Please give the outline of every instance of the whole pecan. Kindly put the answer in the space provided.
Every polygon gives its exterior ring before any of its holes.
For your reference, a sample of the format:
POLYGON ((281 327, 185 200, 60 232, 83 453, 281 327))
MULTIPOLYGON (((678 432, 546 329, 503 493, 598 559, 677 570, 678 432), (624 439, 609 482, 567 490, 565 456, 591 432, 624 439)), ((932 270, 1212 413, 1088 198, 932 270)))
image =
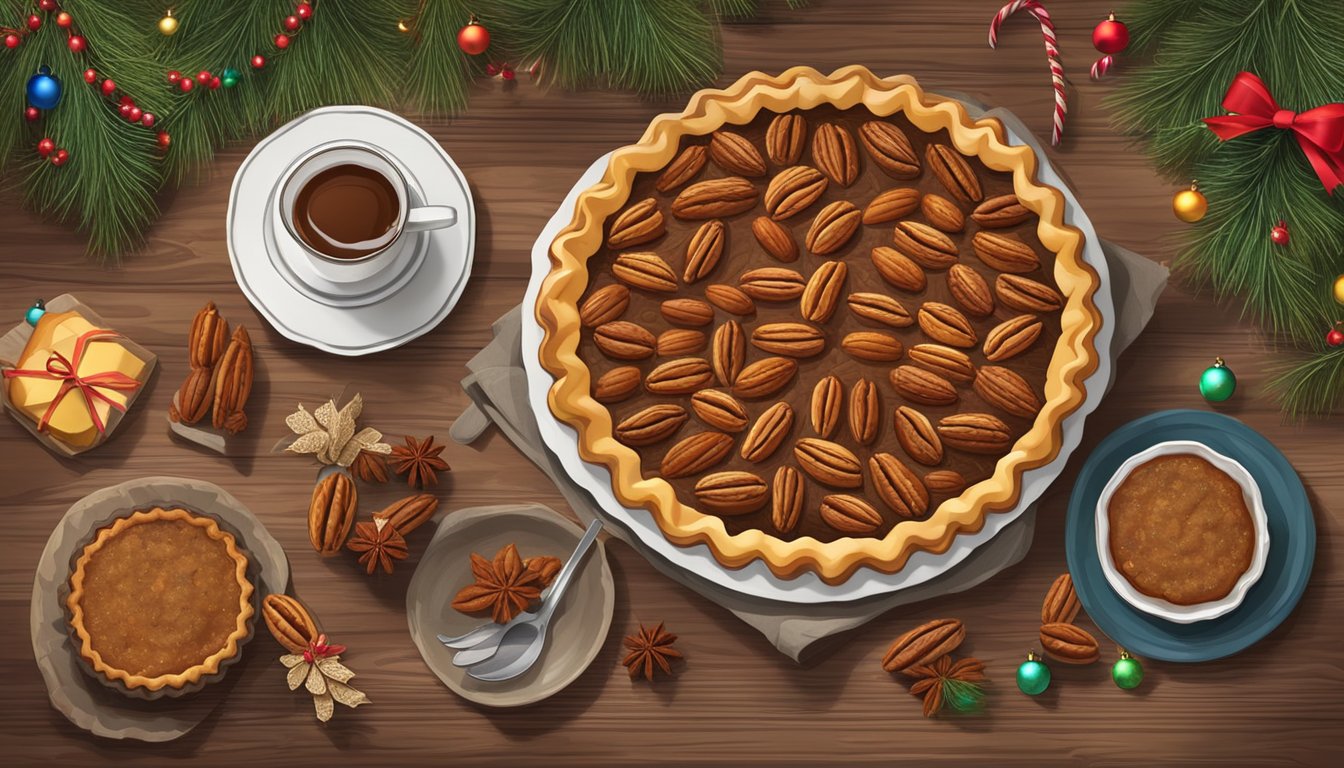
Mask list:
POLYGON ((325 556, 335 555, 342 548, 353 524, 356 512, 358 495, 352 479, 343 472, 335 472, 317 484, 313 492, 308 513, 308 530, 310 542, 315 550, 325 556))
POLYGON ((288 595, 274 593, 269 595, 263 600, 262 609, 265 624, 275 639, 291 653, 303 653, 319 635, 316 623, 310 614, 298 600, 288 595))
POLYGON ((406 497, 395 502, 384 509, 373 514, 374 519, 385 519, 396 528, 399 533, 406 535, 433 517, 440 503, 435 495, 423 493, 406 497))
POLYGON ((236 434, 246 428, 247 420, 244 409, 253 384, 254 368, 252 346, 246 329, 240 326, 236 329, 224 354, 215 369, 214 382, 214 401, 212 419, 212 427, 225 429, 231 434, 236 434))

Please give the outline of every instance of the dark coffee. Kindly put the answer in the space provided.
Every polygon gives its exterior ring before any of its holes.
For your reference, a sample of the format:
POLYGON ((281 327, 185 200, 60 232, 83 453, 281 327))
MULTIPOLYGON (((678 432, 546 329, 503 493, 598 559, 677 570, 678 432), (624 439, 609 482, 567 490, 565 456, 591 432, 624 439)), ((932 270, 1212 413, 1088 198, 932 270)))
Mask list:
POLYGON ((397 193, 391 182, 381 172, 354 164, 342 164, 325 169, 309 179, 296 195, 292 218, 297 233, 310 247, 327 256, 338 259, 358 259, 386 247, 395 239, 401 213, 397 193))

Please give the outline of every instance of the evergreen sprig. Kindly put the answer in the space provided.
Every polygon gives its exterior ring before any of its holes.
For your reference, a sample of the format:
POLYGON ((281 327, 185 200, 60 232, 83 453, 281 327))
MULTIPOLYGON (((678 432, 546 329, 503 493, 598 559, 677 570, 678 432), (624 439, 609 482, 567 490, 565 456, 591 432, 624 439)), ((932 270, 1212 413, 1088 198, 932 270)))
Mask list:
POLYGON ((1275 386, 1287 414, 1293 417, 1328 413, 1344 399, 1344 350, 1327 350, 1322 338, 1340 309, 1331 300, 1331 283, 1344 269, 1344 190, 1328 195, 1291 134, 1268 129, 1220 143, 1201 118, 1224 114, 1220 103, 1235 74, 1244 70, 1260 75, 1283 108, 1301 111, 1344 99, 1344 5, 1335 0, 1137 0, 1123 16, 1133 32, 1129 55, 1143 62, 1128 69, 1111 101, 1118 126, 1142 138, 1159 172, 1180 184, 1196 178, 1210 206, 1175 263, 1192 280, 1210 285, 1221 298, 1239 297, 1246 312, 1263 322, 1273 334, 1311 357, 1279 374, 1275 386), (1292 234, 1287 248, 1272 244, 1267 233, 1282 218, 1292 234))

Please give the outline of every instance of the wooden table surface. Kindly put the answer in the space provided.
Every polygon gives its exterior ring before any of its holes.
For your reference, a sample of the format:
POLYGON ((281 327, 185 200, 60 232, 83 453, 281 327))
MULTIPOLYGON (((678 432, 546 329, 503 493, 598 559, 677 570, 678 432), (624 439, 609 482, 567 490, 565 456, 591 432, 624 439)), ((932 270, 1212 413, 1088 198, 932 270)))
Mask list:
MULTIPOLYGON (((313 474, 303 460, 269 454, 295 404, 315 405, 348 384, 365 395, 366 421, 388 433, 441 437, 469 402, 458 386, 466 361, 489 340, 490 323, 518 302, 525 288, 530 243, 582 170, 603 152, 636 139, 652 116, 681 106, 613 92, 547 93, 524 81, 511 89, 486 81, 459 120, 418 119, 454 157, 474 186, 479 233, 473 279, 455 312, 434 331, 399 350, 351 361, 288 342, 255 313, 232 280, 223 228, 230 180, 251 145, 221 151, 206 182, 167 194, 145 250, 106 270, 88 261, 80 237, 21 210, 11 189, 0 212, 0 308, 13 319, 35 298, 71 291, 160 358, 162 372, 111 443, 74 461, 55 457, 9 420, 0 418, 0 734, 13 764, 161 764, 190 759, 201 765, 758 763, 776 765, 921 760, 1002 765, 1313 765, 1344 749, 1344 675, 1340 655, 1344 586, 1337 550, 1344 542, 1344 482, 1339 419, 1289 426, 1265 395, 1266 367, 1282 358, 1256 326, 1239 318, 1240 308, 1180 284, 1167 289, 1144 336, 1120 359, 1115 387, 1089 422, 1084 442, 1041 505, 1033 547, 1026 560, 973 592, 900 609, 849 634, 835 651, 800 668, 730 614, 661 576, 629 547, 613 541, 608 552, 619 589, 610 638, 588 672, 544 705, 518 711, 483 711, 455 697, 427 670, 409 639, 403 599, 416 554, 388 578, 369 579, 345 558, 319 560, 306 541, 305 512, 313 474), (1227 409, 1278 444, 1306 482, 1319 532, 1314 576, 1295 613, 1265 640, 1231 660, 1191 666, 1148 661, 1142 689, 1123 693, 1109 681, 1110 644, 1098 666, 1055 670, 1052 690, 1035 700, 1015 691, 1014 668, 1036 641, 1040 598, 1064 565, 1064 514, 1072 481, 1089 450, 1118 425, 1161 408, 1204 408, 1194 384, 1215 353, 1224 356, 1239 374, 1240 390, 1227 409), (374 704, 317 725, 307 696, 286 692, 278 647, 262 632, 235 673, 228 699, 200 727, 175 742, 153 745, 98 740, 73 726, 49 706, 27 635, 33 571, 52 528, 72 502, 99 488, 155 473, 188 476, 220 484, 252 509, 290 553, 294 588, 349 651, 346 657, 374 704), (248 408, 247 456, 230 461, 169 439, 162 415, 186 369, 183 339, 192 315, 208 299, 250 330, 265 373, 248 408), (969 627, 965 651, 986 661, 992 682, 987 712, 971 719, 925 721, 905 686, 878 668, 891 638, 927 618, 957 616, 969 627), (620 665, 620 638, 639 623, 660 621, 677 633, 689 661, 671 683, 631 683, 620 665)), ((986 25, 998 2, 920 4, 816 0, 808 10, 786 11, 780 2, 761 20, 725 27, 725 85, 746 71, 862 63, 884 74, 910 73, 931 89, 960 89, 1015 111, 1045 135, 1052 98, 1038 30, 1029 19, 1013 19, 995 52, 985 46, 986 25)), ((1074 86, 1066 142, 1051 158, 1075 180, 1079 197, 1102 235, 1161 262, 1173 258, 1182 229, 1169 212, 1173 187, 1155 176, 1144 156, 1113 130, 1101 99, 1115 84, 1089 82, 1090 31, 1110 6, 1093 0, 1052 4, 1074 86)), ((529 499, 569 512, 550 482, 499 434, 468 448, 449 443, 445 456, 455 470, 440 492, 446 510, 529 499)), ((395 487, 367 494, 373 504, 396 497, 395 487)))

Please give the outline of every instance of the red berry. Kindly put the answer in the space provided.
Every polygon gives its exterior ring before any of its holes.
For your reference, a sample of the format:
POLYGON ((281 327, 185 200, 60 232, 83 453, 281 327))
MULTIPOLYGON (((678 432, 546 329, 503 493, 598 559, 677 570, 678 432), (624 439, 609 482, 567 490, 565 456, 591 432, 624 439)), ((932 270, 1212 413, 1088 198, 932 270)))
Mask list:
POLYGON ((64 164, 68 160, 69 154, 66 149, 60 149, 50 158, 53 165, 60 166, 64 164))
POLYGON ((57 6, 55 0, 39 0, 39 8, 44 11, 50 12, 56 10, 57 6))
POLYGON ((157 142, 160 147, 165 149, 169 147, 171 143, 171 137, 166 131, 160 131, 157 135, 157 142))
POLYGON ((300 19, 307 20, 312 16, 313 8, 310 4, 305 2, 298 5, 296 9, 296 14, 300 19))
POLYGON ((132 106, 129 111, 128 116, 128 120, 131 122, 139 122, 143 116, 143 111, 138 107, 132 106))
POLYGON ((1338 326, 1327 333, 1326 338, 1326 343, 1332 347, 1336 347, 1344 345, 1344 330, 1341 330, 1338 326))
POLYGON ((195 85, 195 80, 188 77, 184 77, 179 80, 178 85, 182 92, 190 92, 195 85))
POLYGON ((212 75, 209 71, 203 70, 196 75, 196 79, 200 85, 207 85, 211 79, 212 75))
POLYGON ((104 96, 111 96, 116 89, 116 85, 114 81, 110 79, 104 79, 101 85, 101 91, 104 96))
POLYGON ((487 63, 485 70, 488 76, 493 76, 499 74, 499 68, 496 64, 492 63, 487 63))
POLYGON ((285 28, 290 31, 294 31, 298 30, 301 24, 299 17, 292 15, 287 17, 286 17, 283 23, 285 28))
POLYGON ((289 36, 282 33, 275 36, 274 43, 276 47, 283 50, 288 47, 290 40, 289 36))
POLYGON ((73 20, 71 16, 68 12, 62 11, 56 17, 56 24, 62 28, 69 28, 72 24, 73 20))
POLYGON ((151 113, 144 113, 140 121, 143 126, 148 127, 153 127, 155 120, 155 116, 151 113))
POLYGON ((119 107, 119 113, 124 119, 129 119, 130 110, 132 109, 131 105, 125 103, 121 103, 119 107))
POLYGON ((217 76, 213 76, 208 84, 209 88, 212 90, 217 90, 221 85, 221 79, 217 76))
POLYGON ((167 79, 170 84, 177 84, 181 80, 182 76, 179 71, 174 70, 167 73, 167 79))
POLYGON ((27 26, 29 30, 35 31, 39 29, 42 22, 41 17, 35 14, 28 16, 27 22, 27 26))
POLYGON ((37 121, 41 116, 41 112, 38 108, 29 106, 25 110, 25 118, 29 121, 37 121))
POLYGON ((515 80, 515 71, 511 68, 505 68, 501 73, 502 78, 506 80, 515 80))
POLYGON ((37 151, 40 156, 46 157, 52 153, 55 149, 54 141, 48 137, 39 141, 37 145, 37 151))
POLYGON ((18 35, 14 34, 7 34, 4 39, 5 45, 8 49, 13 49, 19 46, 21 41, 18 35))
POLYGON ((68 39, 67 43, 69 50, 73 53, 80 53, 86 49, 86 41, 82 36, 76 35, 71 35, 68 39))
POLYGON ((86 83, 93 84, 97 79, 97 72, 92 68, 84 70, 83 77, 86 83))
POLYGON ((1272 229, 1270 235, 1271 240, 1277 245, 1284 246, 1290 242, 1290 234, 1285 222, 1281 221, 1272 229))
POLYGON ((251 66, 255 69, 260 69, 264 67, 266 62, 265 57, 259 54, 253 56, 251 60, 251 66))

